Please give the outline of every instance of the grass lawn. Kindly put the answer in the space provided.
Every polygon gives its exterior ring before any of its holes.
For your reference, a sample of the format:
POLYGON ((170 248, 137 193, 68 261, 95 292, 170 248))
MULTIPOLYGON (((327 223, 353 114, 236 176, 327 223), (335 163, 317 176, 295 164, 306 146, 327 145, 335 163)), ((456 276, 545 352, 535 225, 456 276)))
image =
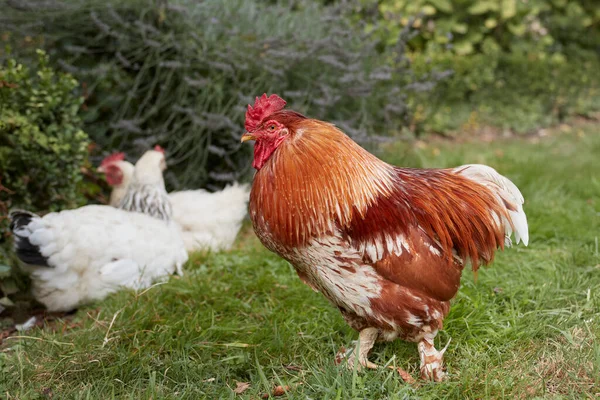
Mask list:
MULTIPOLYGON (((322 296, 303 285, 290 265, 262 248, 247 226, 239 240, 236 250, 226 253, 192 256, 183 278, 176 278, 141 293, 125 292, 78 311, 74 319, 61 321, 45 329, 35 329, 4 341, 0 355, 0 397, 9 399, 50 398, 176 398, 201 399, 232 398, 259 399, 278 385, 291 387, 285 399, 510 398, 551 397, 590 398, 600 396, 600 126, 588 126, 538 140, 524 139, 486 143, 437 143, 418 146, 407 154, 398 144, 387 148, 381 157, 404 166, 444 167, 468 163, 487 163, 514 181, 524 193, 530 229, 530 247, 517 246, 499 254, 491 267, 481 269, 476 283, 471 272, 464 272, 462 287, 435 345, 442 346, 452 337, 446 357, 449 379, 439 384, 420 382, 413 385, 405 384, 391 368, 356 373, 334 364, 334 355, 341 346, 349 347, 358 336, 344 322, 340 314, 322 296), (237 381, 251 384, 240 396, 233 392, 237 381)), ((415 343, 376 344, 370 359, 378 364, 401 366, 417 377, 419 360, 415 343)))

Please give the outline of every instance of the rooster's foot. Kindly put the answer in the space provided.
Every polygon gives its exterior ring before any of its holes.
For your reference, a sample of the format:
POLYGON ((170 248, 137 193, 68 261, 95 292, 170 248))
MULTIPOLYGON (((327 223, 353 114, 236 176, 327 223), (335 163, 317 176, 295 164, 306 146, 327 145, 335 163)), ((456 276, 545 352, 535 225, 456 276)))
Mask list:
POLYGON ((418 343, 418 348, 421 362, 420 366, 421 378, 425 380, 440 382, 447 376, 443 366, 443 356, 449 345, 450 340, 440 352, 436 350, 433 344, 433 338, 425 338, 418 343))
POLYGON ((379 334, 378 328, 367 328, 360 331, 358 343, 355 348, 341 357, 347 358, 347 367, 353 371, 357 358, 359 364, 356 365, 356 369, 360 371, 363 367, 370 369, 377 369, 378 365, 369 361, 368 359, 368 355, 374 344, 379 334))

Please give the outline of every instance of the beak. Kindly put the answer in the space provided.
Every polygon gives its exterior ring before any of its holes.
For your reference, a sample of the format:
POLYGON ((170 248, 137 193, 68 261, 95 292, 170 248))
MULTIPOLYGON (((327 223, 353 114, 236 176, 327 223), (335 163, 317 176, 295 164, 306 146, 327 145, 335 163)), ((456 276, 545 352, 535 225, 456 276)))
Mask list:
POLYGON ((99 173, 105 173, 106 171, 104 167, 100 166, 99 166, 96 171, 99 173))
POLYGON ((241 140, 242 143, 248 141, 252 140, 256 140, 256 137, 251 134, 247 132, 246 133, 242 135, 241 140))

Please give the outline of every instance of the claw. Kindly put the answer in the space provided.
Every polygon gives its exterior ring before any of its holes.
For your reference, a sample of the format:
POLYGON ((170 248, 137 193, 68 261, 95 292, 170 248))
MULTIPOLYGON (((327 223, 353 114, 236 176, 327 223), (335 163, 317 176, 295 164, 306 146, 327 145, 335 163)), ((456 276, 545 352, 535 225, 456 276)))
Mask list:
MULTIPOLYGON (((358 359, 357 371, 361 371, 364 366, 364 368, 373 369, 377 369, 379 366, 365 358, 359 356, 358 359)), ((347 359, 347 367, 351 370, 353 370, 355 365, 356 357, 354 350, 347 359)))
POLYGON ((439 353, 440 353, 440 357, 444 357, 443 356, 448 348, 451 342, 451 338, 450 337, 447 343, 444 347, 445 348, 441 349, 439 353))

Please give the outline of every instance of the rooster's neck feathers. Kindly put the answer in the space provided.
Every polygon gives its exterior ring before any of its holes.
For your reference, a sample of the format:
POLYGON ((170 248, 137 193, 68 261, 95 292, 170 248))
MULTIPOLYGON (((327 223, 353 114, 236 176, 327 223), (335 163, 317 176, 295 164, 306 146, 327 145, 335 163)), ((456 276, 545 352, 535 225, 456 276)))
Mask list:
POLYGON ((394 168, 382 162, 359 146, 331 124, 311 119, 299 119, 297 123, 285 125, 292 131, 291 137, 283 142, 260 171, 256 174, 251 197, 251 214, 261 210, 261 219, 291 246, 304 244, 313 237, 335 229, 337 224, 347 226, 355 214, 364 215, 369 206, 373 205, 378 197, 388 195, 393 191, 394 168))

